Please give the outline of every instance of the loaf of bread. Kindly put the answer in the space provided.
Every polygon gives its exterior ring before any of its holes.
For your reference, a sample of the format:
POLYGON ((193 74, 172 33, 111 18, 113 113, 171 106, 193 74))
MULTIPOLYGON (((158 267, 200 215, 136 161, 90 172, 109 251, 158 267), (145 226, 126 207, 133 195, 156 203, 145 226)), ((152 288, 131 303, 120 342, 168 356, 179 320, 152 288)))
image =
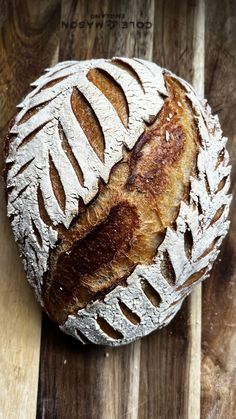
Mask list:
POLYGON ((212 116, 210 106, 197 95, 189 84, 169 71, 143 59, 116 58, 62 62, 51 68, 34 83, 30 92, 18 107, 19 111, 11 125, 5 142, 6 163, 5 176, 6 182, 8 213, 15 238, 19 246, 27 276, 43 309, 62 330, 85 343, 89 342, 106 345, 119 345, 128 343, 168 324, 180 308, 184 299, 198 283, 208 276, 229 225, 227 218, 231 197, 228 193, 230 168, 226 148, 226 139, 222 134, 217 116, 212 116))

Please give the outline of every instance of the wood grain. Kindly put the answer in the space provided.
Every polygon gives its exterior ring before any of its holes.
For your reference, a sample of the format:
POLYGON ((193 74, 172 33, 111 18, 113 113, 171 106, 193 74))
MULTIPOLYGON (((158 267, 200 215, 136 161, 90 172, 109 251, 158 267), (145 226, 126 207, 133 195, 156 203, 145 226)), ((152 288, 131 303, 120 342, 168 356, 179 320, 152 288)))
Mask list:
POLYGON ((212 2, 208 0, 206 4, 206 39, 205 92, 214 111, 218 113, 224 134, 229 137, 228 148, 231 157, 232 171, 232 190, 234 197, 231 207, 231 222, 230 231, 222 246, 220 256, 213 269, 211 279, 205 282, 203 288, 203 305, 202 346, 201 413, 203 418, 211 419, 216 418, 236 418, 236 310, 235 306, 236 284, 236 269, 235 265, 236 255, 236 215, 235 211, 236 199, 235 189, 236 173, 236 154, 235 150, 236 132, 236 123, 234 111, 236 103, 236 90, 235 86, 236 74, 236 3, 228 0, 222 2, 218 1, 212 2))
POLYGON ((193 75, 193 68, 192 66, 194 53, 193 49, 194 35, 193 37, 194 25, 194 20, 197 1, 192 1, 164 0, 155 1, 155 30, 153 52, 153 59, 162 66, 171 70, 191 83, 193 75))
POLYGON ((53 56, 56 52, 58 43, 58 32, 55 30, 58 26, 60 17, 60 4, 58 0, 49 1, 43 0, 37 4, 30 1, 16 1, 12 0, 8 2, 1 0, 2 14, 2 21, 0 45, 0 101, 1 105, 0 122, 0 133, 4 135, 4 130, 10 119, 14 114, 16 105, 22 98, 22 94, 25 94, 29 89, 29 83, 36 79, 52 60, 53 56))
MULTIPOLYGON (((34 298, 32 291, 26 282, 21 261, 6 218, 5 201, 3 187, 1 182, 0 197, 0 235, 1 239, 0 250, 0 264, 1 268, 0 285, 1 302, 0 307, 0 321, 1 335, 0 339, 1 353, 1 364, 0 385, 1 389, 0 402, 0 417, 10 419, 16 418, 29 419, 35 417, 38 377, 41 324, 41 311, 34 298)), ((58 2, 52 1, 49 6, 45 0, 39 5, 27 1, 1 2, 0 67, 0 116, 1 150, 3 143, 3 134, 8 123, 15 112, 15 107, 31 81, 41 73, 42 68, 50 64, 57 44, 57 35, 55 30, 59 21, 59 15, 58 2)), ((1 152, 1 169, 3 166, 3 158, 1 152)))
MULTIPOLYGON (((41 312, 26 281, 16 247, 13 240, 5 214, 4 192, 1 185, 0 226, 1 243, 0 254, 1 273, 0 280, 0 306, 1 332, 0 418, 19 419, 68 419, 165 419, 234 419, 236 415, 236 314, 234 296, 236 291, 235 250, 236 225, 235 198, 231 208, 231 230, 222 247, 220 259, 215 263, 212 275, 203 285, 203 314, 201 322, 201 289, 197 290, 184 303, 181 311, 169 326, 133 344, 119 348, 83 346, 60 331, 43 315, 41 343, 40 347, 41 312), (202 360, 200 368, 201 325, 202 329, 202 360)), ((35 2, 31 0, 0 0, 0 130, 2 138, 15 111, 15 105, 28 90, 29 83, 39 75, 45 67, 59 59, 102 57, 110 57, 116 55, 137 56, 153 60, 159 64, 172 70, 195 85, 202 94, 205 78, 205 94, 213 108, 219 115, 224 132, 229 138, 228 148, 231 153, 233 190, 235 193, 236 163, 235 141, 236 123, 234 112, 236 97, 236 3, 231 0, 180 0, 103 0, 99 2, 95 0, 56 0, 35 2), (205 38, 204 33, 203 11, 205 3, 205 38), (203 70, 205 54, 205 73, 203 70)))
POLYGON ((62 0, 62 7, 61 28, 60 39, 60 60, 75 58, 83 59, 111 57, 117 55, 130 56, 128 57, 138 56, 148 59, 152 59, 154 2, 153 0, 134 0, 118 1, 114 0, 92 1, 88 2, 84 1, 80 1, 62 0))

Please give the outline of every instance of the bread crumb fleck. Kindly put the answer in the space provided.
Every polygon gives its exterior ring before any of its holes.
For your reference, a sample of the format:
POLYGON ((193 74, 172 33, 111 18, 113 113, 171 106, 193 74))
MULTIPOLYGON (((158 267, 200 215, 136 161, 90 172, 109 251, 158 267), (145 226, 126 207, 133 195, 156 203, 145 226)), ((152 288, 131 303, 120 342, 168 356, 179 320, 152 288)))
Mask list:
POLYGON ((167 143, 170 139, 170 135, 168 131, 166 130, 165 136, 166 138, 167 143))

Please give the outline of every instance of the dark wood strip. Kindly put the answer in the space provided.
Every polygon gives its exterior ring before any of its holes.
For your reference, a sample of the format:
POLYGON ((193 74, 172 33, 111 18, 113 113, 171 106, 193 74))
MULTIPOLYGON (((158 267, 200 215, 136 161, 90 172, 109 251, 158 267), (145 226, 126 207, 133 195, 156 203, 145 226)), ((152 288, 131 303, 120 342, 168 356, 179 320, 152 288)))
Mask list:
POLYGON ((154 333, 142 340, 141 351, 141 364, 140 385, 139 408, 139 419, 159 418, 168 419, 187 418, 186 413, 188 404, 186 382, 187 367, 186 363, 188 344, 188 304, 186 300, 183 305, 180 311, 168 327, 154 333))
POLYGON ((153 60, 164 67, 171 70, 188 81, 192 83, 193 73, 193 59, 194 53, 193 49, 194 41, 194 21, 197 3, 197 0, 192 1, 182 0, 184 1, 172 0, 158 0, 155 4, 155 28, 153 56, 153 60))
POLYGON ((53 57, 56 53, 58 44, 58 32, 60 17, 60 4, 59 0, 35 2, 19 0, 21 1, 2 1, 2 18, 0 45, 0 137, 6 132, 6 127, 16 111, 15 107, 29 90, 29 84, 37 78, 47 66, 51 64, 53 57))
POLYGON ((135 365, 134 358, 137 358, 137 344, 116 348, 107 348, 99 346, 89 345, 84 346, 71 337, 61 334, 52 323, 43 315, 43 332, 41 350, 40 377, 37 411, 37 418, 74 418, 78 419, 123 418, 136 417, 128 415, 132 413, 127 407, 131 390, 132 375, 136 372, 131 370, 131 366, 135 365))
POLYGON ((205 91, 214 112, 218 113, 224 134, 229 137, 228 148, 230 153, 232 168, 232 190, 234 197, 231 207, 231 223, 229 235, 224 241, 219 258, 215 265, 210 279, 203 285, 203 313, 202 336, 202 394, 201 401, 203 418, 234 418, 236 410, 236 353, 235 349, 236 333, 236 313, 235 306, 236 284, 236 269, 235 265, 236 255, 236 215, 235 211, 236 199, 236 165, 235 142, 236 122, 234 109, 236 105, 236 90, 235 86, 236 74, 236 2, 228 0, 211 2, 213 1, 206 0, 206 42, 205 91))

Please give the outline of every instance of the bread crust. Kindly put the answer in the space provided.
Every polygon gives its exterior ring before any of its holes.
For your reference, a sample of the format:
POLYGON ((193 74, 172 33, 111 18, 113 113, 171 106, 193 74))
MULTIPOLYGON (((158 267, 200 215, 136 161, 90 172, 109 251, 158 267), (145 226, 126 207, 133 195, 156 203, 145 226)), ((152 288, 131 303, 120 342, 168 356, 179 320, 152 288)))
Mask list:
POLYGON ((80 339, 105 344, 116 345, 126 343, 168 323, 194 285, 206 277, 228 227, 227 217, 230 199, 228 195, 229 175, 228 157, 218 120, 210 114, 210 110, 186 82, 152 63, 134 59, 117 58, 110 60, 61 63, 49 72, 49 76, 36 82, 36 90, 23 105, 23 109, 16 117, 6 142, 6 180, 8 195, 8 213, 12 218, 12 227, 24 258, 26 271, 44 310, 66 332, 80 339), (57 140, 57 151, 61 157, 61 163, 53 150, 54 143, 50 142, 47 165, 38 170, 37 141, 44 147, 44 138, 50 137, 50 129, 57 140), (62 113, 68 106, 63 98, 63 86, 69 86, 71 114, 68 121, 62 113), (47 107, 57 121, 57 133, 53 123, 47 122, 47 107), (37 173, 35 184, 28 178, 33 164, 37 173), (20 220, 26 223, 29 216, 30 229, 20 229, 20 220), (107 113, 107 124, 101 109, 95 105, 102 102, 107 113), (77 144, 71 133, 74 127, 79 128, 77 144), (76 71, 83 81, 76 83, 72 80, 76 71), (24 213, 27 203, 33 212, 31 217, 24 213), (27 189, 35 194, 35 202, 26 195, 27 189), (87 83, 92 92, 90 96, 83 87, 87 83), (75 150, 84 144, 84 155, 75 150), (47 171, 47 183, 42 180, 47 171), (44 101, 38 104, 40 97, 44 97, 44 101), (63 164, 69 169, 63 172, 63 164), (209 159, 209 171, 206 164, 209 159))

